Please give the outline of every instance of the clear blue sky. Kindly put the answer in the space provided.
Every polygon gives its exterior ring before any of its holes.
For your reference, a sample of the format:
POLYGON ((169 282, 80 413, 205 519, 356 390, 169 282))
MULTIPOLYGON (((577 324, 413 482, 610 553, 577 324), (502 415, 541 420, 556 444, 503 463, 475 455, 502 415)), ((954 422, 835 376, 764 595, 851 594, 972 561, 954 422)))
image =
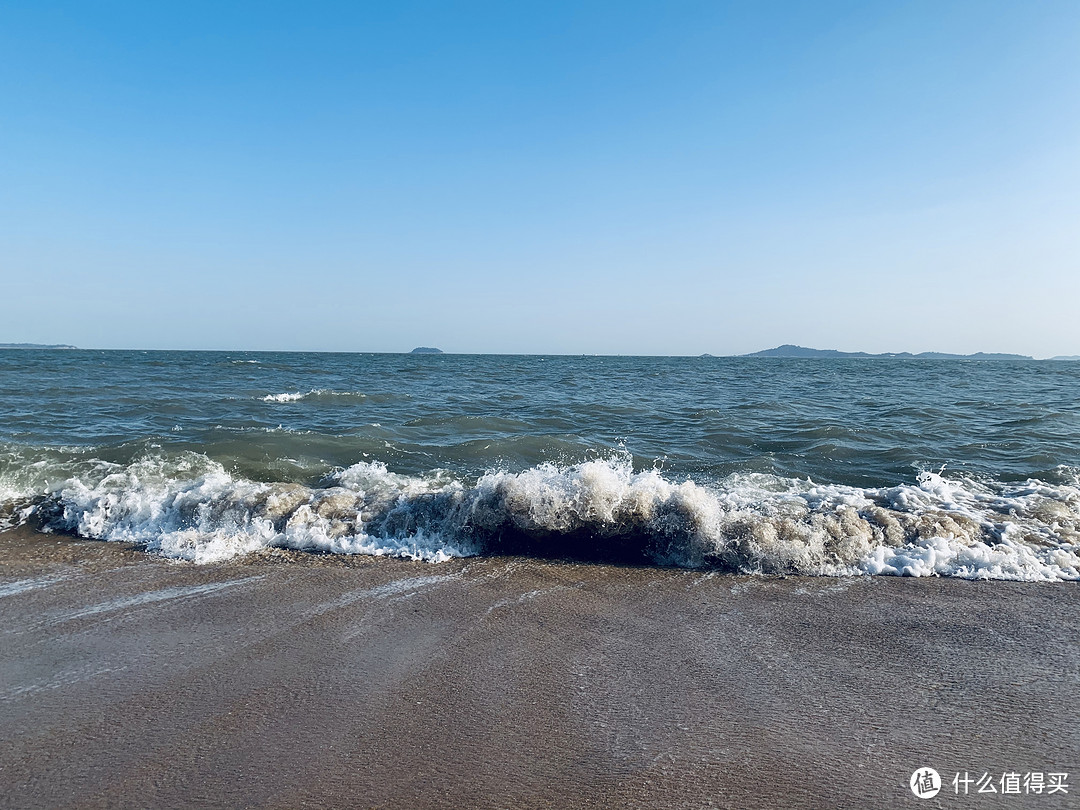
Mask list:
POLYGON ((0 341, 67 342, 93 347, 402 351, 423 344, 461 352, 677 354, 743 353, 787 342, 852 350, 1014 351, 1039 356, 1080 353, 1080 2, 490 2, 0 2, 0 341))

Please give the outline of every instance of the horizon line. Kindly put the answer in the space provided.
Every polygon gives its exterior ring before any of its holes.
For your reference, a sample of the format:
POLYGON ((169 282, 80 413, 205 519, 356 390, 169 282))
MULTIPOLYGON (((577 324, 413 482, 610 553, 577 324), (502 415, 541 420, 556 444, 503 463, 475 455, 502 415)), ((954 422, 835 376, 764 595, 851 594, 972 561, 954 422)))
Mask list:
POLYGON ((796 346, 807 350, 827 352, 840 351, 841 357, 791 357, 763 356, 759 352, 773 350, 779 347, 740 354, 714 354, 707 352, 692 354, 645 354, 633 353, 623 354, 588 352, 503 352, 491 351, 469 352, 446 350, 434 352, 417 352, 413 350, 385 351, 314 349, 166 348, 121 348, 85 347, 68 344, 30 344, 0 343, 0 351, 37 351, 56 352, 79 351, 110 352, 143 352, 240 353, 294 354, 417 355, 431 357, 442 355, 469 356, 541 357, 628 357, 718 359, 801 360, 843 359, 848 360, 879 360, 883 359, 924 360, 978 359, 978 355, 1004 356, 1010 359, 1034 361, 1050 361, 1058 359, 1080 358, 1080 354, 1073 355, 1061 354, 1043 357, 1006 352, 985 352, 963 353, 938 351, 916 352, 849 352, 831 349, 822 350, 796 346), (921 357, 925 354, 948 354, 956 357, 921 357))

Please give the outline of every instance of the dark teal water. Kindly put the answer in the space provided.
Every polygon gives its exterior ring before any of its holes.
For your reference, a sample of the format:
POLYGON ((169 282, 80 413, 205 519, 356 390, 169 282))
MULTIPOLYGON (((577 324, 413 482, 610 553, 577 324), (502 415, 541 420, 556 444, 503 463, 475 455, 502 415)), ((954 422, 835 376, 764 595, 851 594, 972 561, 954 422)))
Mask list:
POLYGON ((674 476, 722 477, 733 472, 753 471, 861 486, 884 486, 912 479, 918 470, 941 467, 1006 480, 1054 476, 1059 465, 1080 466, 1080 363, 1046 362, 471 356, 172 352, 4 351, 0 353, 0 440, 9 446, 95 448, 114 460, 143 451, 147 443, 198 451, 259 478, 300 480, 367 458, 377 458, 399 473, 420 474, 438 466, 473 476, 495 467, 523 468, 547 461, 570 463, 624 448, 640 466, 659 463, 674 476), (296 401, 265 401, 280 394, 303 394, 296 401))
MULTIPOLYGON (((647 472, 673 488, 688 482, 713 494, 726 516, 745 508, 770 519, 795 496, 815 515, 816 503, 792 491, 833 486, 901 513, 904 507, 874 494, 906 487, 926 491, 925 473, 941 473, 941 481, 1008 500, 1014 487, 1033 481, 1051 488, 1071 521, 1080 455, 1080 363, 1052 362, 408 355, 0 350, 0 488, 9 522, 43 498, 52 502, 52 522, 61 528, 94 533, 80 523, 79 510, 99 510, 104 485, 115 501, 135 489, 164 509, 173 508, 178 491, 212 472, 239 486, 298 484, 316 493, 342 486, 341 474, 357 465, 384 465, 398 499, 454 486, 470 493, 484 475, 581 475, 581 464, 603 463, 625 478, 647 472), (790 491, 773 504, 748 496, 748 481, 762 491, 790 491), (73 494, 80 486, 98 499, 92 503, 73 494), (732 502, 735 491, 756 503, 732 502), (72 513, 61 519, 58 503, 72 513)), ((194 511, 161 528, 149 507, 137 532, 137 516, 125 518, 128 536, 150 543, 167 532, 195 530, 194 511)), ((570 533, 603 534, 603 519, 587 516, 570 533)), ((1036 515, 1034 519, 1058 546, 1073 539, 1036 515)), ((430 523, 390 532, 397 538, 437 531, 430 523)), ((108 538, 119 507, 110 507, 98 534, 108 538)), ((1010 536, 1008 530, 983 529, 978 543, 1010 536)), ((926 533, 906 531, 905 543, 925 541, 926 533)), ((375 486, 353 483, 345 488, 369 493, 375 486)), ((476 544, 475 532, 454 542, 476 544)), ((217 508, 218 491, 203 494, 217 508)), ((231 528, 259 516, 257 508, 231 528)))

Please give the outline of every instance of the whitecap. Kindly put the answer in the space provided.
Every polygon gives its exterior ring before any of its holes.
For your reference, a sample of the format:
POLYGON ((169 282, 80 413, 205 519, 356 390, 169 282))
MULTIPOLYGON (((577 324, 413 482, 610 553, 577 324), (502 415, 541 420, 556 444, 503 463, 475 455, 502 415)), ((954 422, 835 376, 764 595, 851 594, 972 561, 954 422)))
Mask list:
POLYGON ((338 472, 320 486, 259 482, 233 475, 216 462, 197 456, 183 463, 156 457, 73 477, 57 487, 36 507, 46 526, 92 538, 140 543, 162 555, 197 562, 213 562, 273 547, 334 553, 401 557, 436 562, 475 554, 504 553, 626 561, 754 573, 945 576, 975 579, 1080 580, 1080 488, 1073 484, 981 482, 924 472, 915 482, 882 488, 862 488, 757 474, 737 474, 711 484, 669 480, 657 469, 635 471, 626 455, 571 465, 543 464, 520 471, 494 470, 469 483, 442 469, 422 476, 398 475, 379 462, 360 462, 338 472))

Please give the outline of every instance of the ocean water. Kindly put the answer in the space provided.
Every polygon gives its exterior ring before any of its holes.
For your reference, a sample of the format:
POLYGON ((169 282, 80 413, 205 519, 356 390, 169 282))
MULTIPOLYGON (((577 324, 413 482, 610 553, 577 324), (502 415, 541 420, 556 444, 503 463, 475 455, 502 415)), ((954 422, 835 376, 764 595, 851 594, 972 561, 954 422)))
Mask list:
POLYGON ((458 556, 506 554, 753 572, 834 576, 903 575, 1032 580, 1080 580, 1080 362, 324 354, 207 352, 32 351, 0 351, 0 527, 29 524, 43 531, 143 544, 149 552, 200 563, 281 547, 327 553, 405 556, 435 562, 458 556))

